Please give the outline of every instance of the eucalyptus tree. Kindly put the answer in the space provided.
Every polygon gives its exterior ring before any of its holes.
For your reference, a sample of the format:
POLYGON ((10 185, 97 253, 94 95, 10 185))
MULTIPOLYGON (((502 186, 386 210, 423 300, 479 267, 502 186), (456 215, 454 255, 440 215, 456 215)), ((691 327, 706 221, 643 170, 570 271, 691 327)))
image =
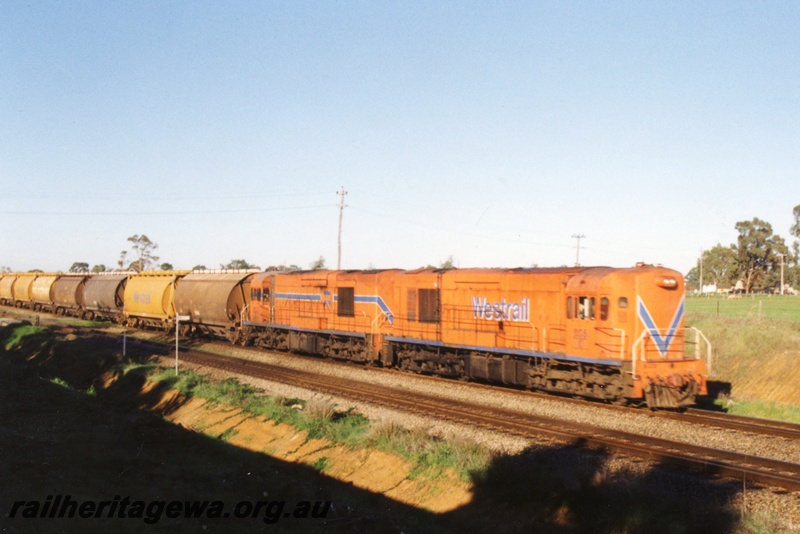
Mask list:
POLYGON ((746 292, 749 293, 755 289, 764 289, 780 282, 781 255, 787 256, 789 252, 783 238, 773 233, 771 225, 767 222, 754 217, 751 221, 741 221, 736 223, 735 227, 739 233, 736 248, 739 275, 743 282, 746 292))

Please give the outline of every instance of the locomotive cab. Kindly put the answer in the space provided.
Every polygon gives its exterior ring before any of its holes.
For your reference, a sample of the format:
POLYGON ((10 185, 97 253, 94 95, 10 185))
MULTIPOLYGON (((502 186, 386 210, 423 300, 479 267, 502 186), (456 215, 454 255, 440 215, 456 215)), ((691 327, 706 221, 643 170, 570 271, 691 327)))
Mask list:
POLYGON ((635 268, 616 272, 610 277, 620 279, 608 284, 612 287, 634 289, 634 294, 618 295, 624 307, 619 307, 614 327, 622 329, 631 334, 625 342, 624 356, 626 373, 632 377, 633 397, 644 398, 649 407, 675 408, 692 404, 696 396, 706 394, 706 360, 700 359, 698 353, 686 348, 698 348, 702 340, 698 333, 685 325, 684 281, 680 273, 668 268, 639 265, 635 268))
POLYGON ((623 396, 632 399, 644 399, 648 406, 674 408, 692 404, 696 395, 706 393, 706 361, 687 354, 687 330, 684 323, 684 292, 683 279, 680 273, 666 268, 640 265, 631 269, 592 268, 573 275, 566 283, 566 343, 567 353, 619 369, 625 385, 623 396))

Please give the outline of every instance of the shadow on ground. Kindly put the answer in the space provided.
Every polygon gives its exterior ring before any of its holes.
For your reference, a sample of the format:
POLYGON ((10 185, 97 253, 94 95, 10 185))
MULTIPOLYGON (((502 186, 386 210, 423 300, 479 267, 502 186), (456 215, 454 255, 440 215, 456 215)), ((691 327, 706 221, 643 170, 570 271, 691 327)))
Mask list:
POLYGON ((724 412, 727 411, 725 408, 715 403, 718 398, 723 397, 730 397, 732 392, 732 385, 730 382, 714 380, 708 380, 707 383, 708 394, 697 398, 697 407, 707 410, 712 411, 724 412))

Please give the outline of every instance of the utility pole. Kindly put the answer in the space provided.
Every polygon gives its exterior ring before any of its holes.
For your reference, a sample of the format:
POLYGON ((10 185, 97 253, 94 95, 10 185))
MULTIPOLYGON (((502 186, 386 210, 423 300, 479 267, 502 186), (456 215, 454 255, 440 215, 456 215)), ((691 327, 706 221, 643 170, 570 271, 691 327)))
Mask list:
POLYGON ((702 297, 703 291, 703 260, 704 250, 700 248, 700 259, 699 264, 700 262, 699 284, 699 293, 702 297))
POLYGON ((583 234, 573 234, 572 237, 573 238, 577 239, 577 244, 576 259, 575 266, 578 267, 580 266, 579 258, 580 250, 580 240, 586 236, 583 234))
POLYGON ((344 198, 347 193, 342 185, 341 191, 336 194, 340 195, 339 214, 338 241, 337 269, 337 270, 341 270, 341 244, 342 228, 343 210, 346 206, 344 203, 344 198))

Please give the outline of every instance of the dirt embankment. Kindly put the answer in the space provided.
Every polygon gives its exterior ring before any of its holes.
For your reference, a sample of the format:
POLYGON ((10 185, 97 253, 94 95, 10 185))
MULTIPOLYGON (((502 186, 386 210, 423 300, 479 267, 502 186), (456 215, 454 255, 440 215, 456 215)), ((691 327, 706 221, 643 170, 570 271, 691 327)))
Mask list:
POLYGON ((795 321, 751 318, 719 317, 694 313, 687 318, 687 323, 700 329, 710 341, 713 350, 710 377, 714 394, 721 392, 737 401, 747 401, 777 403, 789 406, 800 406, 800 389, 796 386, 800 375, 797 363, 800 358, 800 328, 795 321))
MULTIPOLYGON (((397 455, 377 450, 365 449, 356 450, 321 439, 309 439, 306 433, 286 424, 277 424, 263 418, 254 416, 234 407, 221 405, 199 398, 184 398, 179 392, 171 390, 162 391, 157 383, 146 382, 130 398, 145 398, 149 404, 138 407, 161 414, 168 421, 214 438, 223 439, 231 445, 282 460, 319 469, 327 476, 365 490, 384 495, 399 502, 434 512, 446 512, 467 504, 471 498, 471 484, 462 480, 453 472, 441 472, 435 479, 412 476, 415 466, 397 455)), ((112 391, 121 377, 116 373, 106 373, 100 382, 103 391, 112 391)))
POLYGON ((789 353, 772 354, 767 357, 755 358, 739 363, 737 372, 731 380, 731 396, 737 399, 765 402, 773 402, 800 407, 800 388, 798 384, 800 377, 800 369, 797 364, 800 359, 800 351, 789 353))

